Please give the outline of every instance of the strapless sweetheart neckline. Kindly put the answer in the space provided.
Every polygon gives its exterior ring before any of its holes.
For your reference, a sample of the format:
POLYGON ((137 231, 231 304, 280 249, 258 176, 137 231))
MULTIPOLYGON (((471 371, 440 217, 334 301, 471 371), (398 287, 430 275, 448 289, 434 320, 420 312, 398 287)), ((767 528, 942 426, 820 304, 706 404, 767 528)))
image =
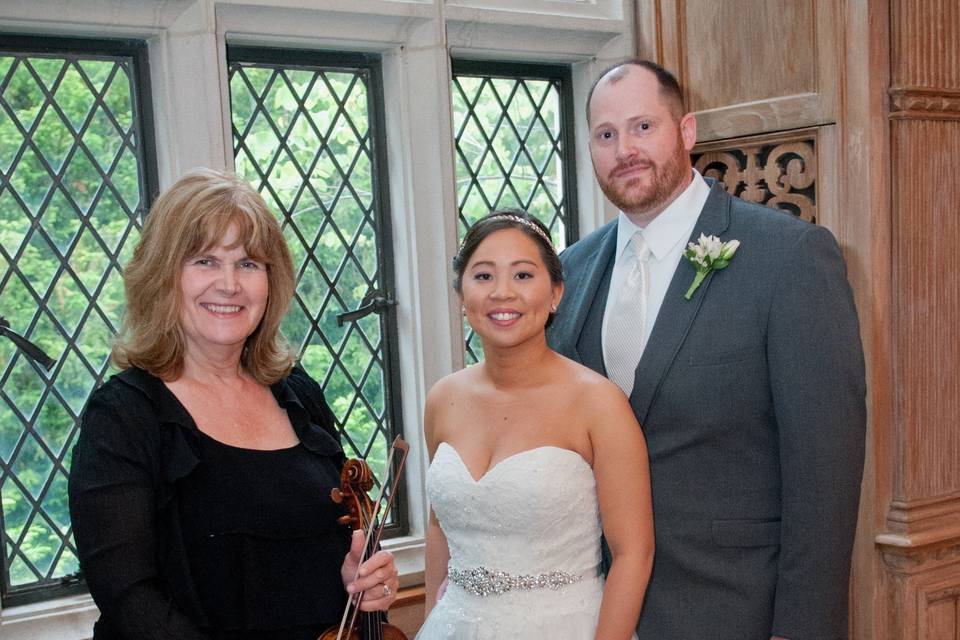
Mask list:
POLYGON ((601 526, 593 467, 576 451, 559 446, 544 445, 518 451, 491 465, 484 474, 474 479, 455 445, 441 441, 426 472, 427 495, 447 543, 449 553, 447 589, 421 628, 417 640, 588 640, 594 637, 602 599, 603 578, 599 575, 601 526))
POLYGON ((543 445, 519 451, 509 455, 499 460, 488 468, 479 478, 475 477, 467 466, 458 450, 452 445, 445 441, 438 444, 437 453, 443 445, 450 450, 469 479, 475 484, 480 484, 489 476, 505 464, 527 456, 542 452, 546 450, 555 450, 571 456, 575 456, 582 464, 592 470, 591 466, 583 457, 580 453, 570 449, 554 445, 543 445))

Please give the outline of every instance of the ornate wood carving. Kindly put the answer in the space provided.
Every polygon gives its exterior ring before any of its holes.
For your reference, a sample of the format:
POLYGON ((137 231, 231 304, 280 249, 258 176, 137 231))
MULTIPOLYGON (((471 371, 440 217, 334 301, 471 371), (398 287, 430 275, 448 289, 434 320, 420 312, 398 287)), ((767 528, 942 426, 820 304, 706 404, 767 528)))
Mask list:
POLYGON ((889 91, 891 118, 896 119, 921 119, 960 120, 960 90, 954 91, 935 90, 919 88, 894 88, 889 91))
POLYGON ((921 499, 910 501, 894 500, 887 511, 886 531, 877 535, 875 539, 889 567, 904 570, 911 566, 930 565, 938 563, 944 554, 953 555, 955 560, 960 560, 960 496, 955 495, 937 499, 921 499))
POLYGON ((893 498, 886 513, 885 531, 874 537, 884 563, 889 638, 908 640, 960 639, 960 437, 955 420, 960 408, 960 346, 956 328, 960 322, 960 296, 955 269, 950 268, 960 234, 960 220, 955 214, 960 192, 954 161, 960 154, 960 5, 954 0, 894 0, 889 3, 890 32, 889 143, 891 187, 890 227, 891 311, 893 321, 890 364, 893 417, 891 444, 893 498))
MULTIPOLYGON (((921 549, 887 545, 884 541, 887 537, 881 534, 878 538, 881 554, 887 568, 894 572, 904 574, 910 574, 926 572, 935 566, 950 565, 960 570, 960 546, 955 545, 956 540, 939 545, 921 549)), ((956 584, 960 587, 960 571, 958 571, 956 584)))
POLYGON ((750 201, 785 210, 801 218, 815 223, 819 222, 816 193, 817 181, 817 129, 807 129, 785 134, 751 137, 698 145, 692 155, 695 167, 705 176, 717 179, 728 193, 750 201))

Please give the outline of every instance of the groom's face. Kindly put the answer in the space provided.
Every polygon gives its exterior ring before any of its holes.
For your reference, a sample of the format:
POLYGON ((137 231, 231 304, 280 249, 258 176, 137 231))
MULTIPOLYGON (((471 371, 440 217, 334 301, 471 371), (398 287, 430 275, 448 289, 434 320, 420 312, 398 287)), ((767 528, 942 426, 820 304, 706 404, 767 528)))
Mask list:
POLYGON ((696 123, 692 114, 680 115, 679 107, 664 96, 655 75, 647 69, 632 65, 610 72, 596 85, 590 104, 590 148, 596 177, 607 198, 635 222, 644 226, 672 202, 691 181, 691 169, 689 154, 696 140, 696 123))

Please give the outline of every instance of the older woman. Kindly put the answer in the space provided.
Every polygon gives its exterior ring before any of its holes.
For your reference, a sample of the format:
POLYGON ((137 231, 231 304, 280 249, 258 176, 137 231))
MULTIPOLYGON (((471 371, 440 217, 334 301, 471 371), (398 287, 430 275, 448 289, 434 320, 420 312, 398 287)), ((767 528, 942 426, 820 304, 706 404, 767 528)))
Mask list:
POLYGON ((293 364, 293 355, 278 328, 295 291, 292 262, 278 223, 255 191, 234 176, 201 169, 184 176, 159 197, 146 220, 142 237, 124 273, 127 311, 111 357, 122 371, 94 393, 85 411, 70 476, 70 507, 81 565, 101 617, 94 630, 94 639, 315 639, 324 628, 339 621, 349 591, 365 591, 363 610, 385 610, 394 599, 398 576, 390 555, 382 551, 363 563, 354 582, 363 542, 336 522, 342 511, 329 497, 345 458, 319 385, 293 364))

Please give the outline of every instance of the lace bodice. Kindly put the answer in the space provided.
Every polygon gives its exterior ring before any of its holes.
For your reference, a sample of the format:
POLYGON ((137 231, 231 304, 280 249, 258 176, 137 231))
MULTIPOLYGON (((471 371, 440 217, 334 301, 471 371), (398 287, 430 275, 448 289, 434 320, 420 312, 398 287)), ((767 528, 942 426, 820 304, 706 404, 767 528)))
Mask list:
POLYGON ((549 445, 519 452, 494 465, 479 479, 473 478, 454 447, 441 442, 427 474, 427 494, 446 537, 450 554, 447 590, 421 628, 416 640, 592 640, 601 604, 603 580, 598 574, 601 529, 593 470, 577 452, 549 445))
POLYGON ((601 532, 594 476, 591 468, 579 454, 571 450, 550 446, 539 447, 517 453, 499 462, 478 479, 472 477, 455 448, 446 443, 440 443, 427 475, 427 493, 448 542, 451 568, 468 569, 479 567, 516 574, 538 574, 556 571, 581 573, 592 572, 599 562, 601 532))

